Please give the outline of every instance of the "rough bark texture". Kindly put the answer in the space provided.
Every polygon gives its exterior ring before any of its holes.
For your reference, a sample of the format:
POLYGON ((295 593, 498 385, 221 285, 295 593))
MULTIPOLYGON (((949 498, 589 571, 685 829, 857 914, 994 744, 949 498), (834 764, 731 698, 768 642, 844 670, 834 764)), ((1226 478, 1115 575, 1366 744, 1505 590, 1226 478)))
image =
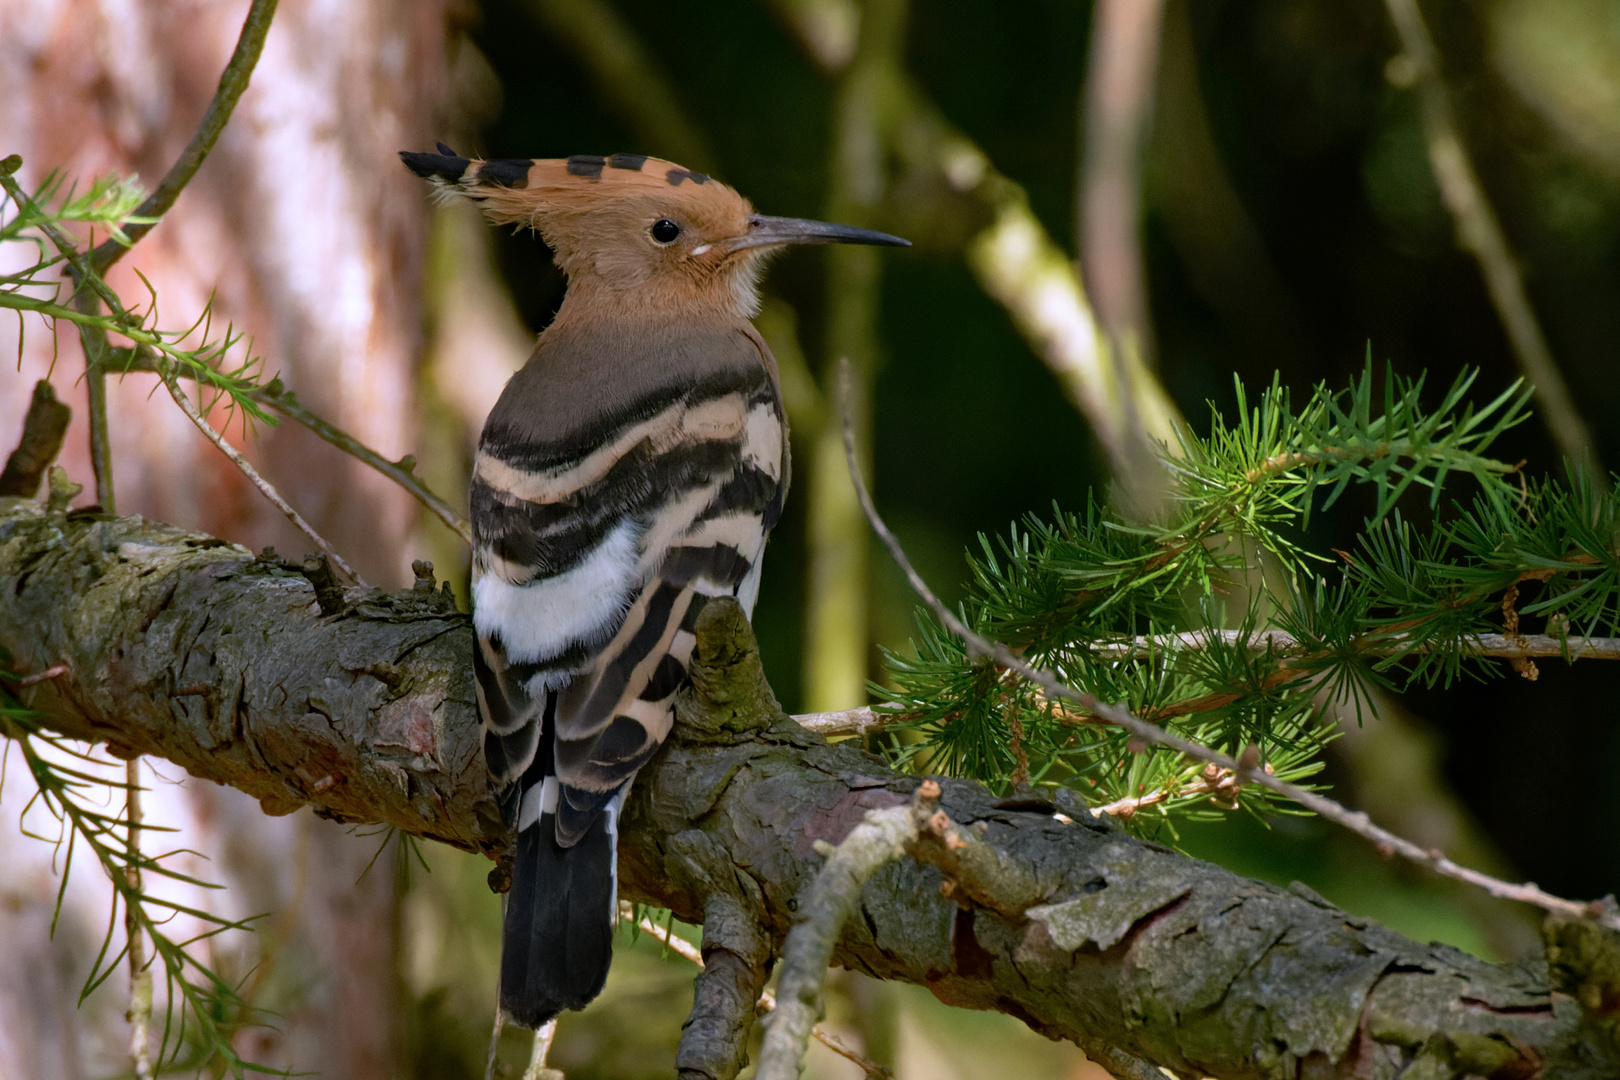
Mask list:
POLYGON ((505 833, 485 785, 469 659, 473 632, 446 593, 425 589, 389 594, 377 589, 348 591, 335 614, 325 616, 301 564, 255 556, 236 545, 141 519, 42 512, 32 504, 7 500, 13 509, 0 515, 0 587, 6 598, 0 640, 20 670, 36 670, 41 657, 67 665, 74 675, 34 687, 29 704, 49 714, 60 731, 107 745, 117 757, 152 754, 178 763, 194 776, 232 785, 259 799, 267 814, 286 814, 310 801, 322 815, 348 821, 379 821, 472 850, 497 851, 505 833))
MULTIPOLYGON (((1282 890, 1123 836, 1076 805, 998 799, 976 783, 944 780, 941 808, 963 832, 945 855, 891 862, 870 880, 834 954, 836 962, 881 978, 921 983, 949 1004, 1006 1011, 1052 1037, 1113 1046, 1180 1071, 1217 1077, 1610 1078, 1620 1074, 1615 941, 1589 928, 1561 933, 1554 992, 1545 971, 1489 965, 1445 946, 1419 944, 1339 910, 1301 886, 1282 890)), ((498 855, 503 838, 481 775, 469 665, 471 629, 433 593, 350 592, 341 612, 321 616, 313 586, 297 571, 213 539, 133 519, 51 514, 30 503, 0 503, 0 642, 27 672, 66 662, 72 675, 31 687, 29 703, 65 732, 169 758, 196 774, 239 786, 278 811, 308 800, 333 817, 387 822, 433 838, 498 855)), ((734 605, 714 605, 701 622, 694 692, 683 698, 676 734, 637 784, 625 817, 620 880, 626 897, 671 907, 687 921, 725 910, 753 913, 776 952, 793 922, 801 890, 820 864, 813 841, 839 842, 870 808, 901 804, 920 782, 847 745, 830 745, 784 716, 765 682, 745 623, 734 605)), ((700 1062, 702 1047, 682 1045, 683 1058, 700 1074, 726 1075, 728 1048, 700 1062)), ((733 937, 740 984, 751 983, 757 959, 733 937)))

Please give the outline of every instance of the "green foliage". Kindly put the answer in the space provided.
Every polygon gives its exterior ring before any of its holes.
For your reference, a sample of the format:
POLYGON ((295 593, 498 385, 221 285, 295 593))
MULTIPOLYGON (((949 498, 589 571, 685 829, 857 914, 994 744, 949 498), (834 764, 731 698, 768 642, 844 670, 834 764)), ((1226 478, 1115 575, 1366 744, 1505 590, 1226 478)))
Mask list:
MULTIPOLYGON (((1504 668, 1478 652, 1475 635, 1520 630, 1519 616, 1545 619, 1547 633, 1562 637, 1615 632, 1620 625, 1620 521, 1613 496, 1589 480, 1524 482, 1515 467, 1487 455, 1497 437, 1526 418, 1527 392, 1515 385, 1479 409, 1467 402, 1474 375, 1462 374, 1431 411, 1421 404, 1424 383, 1386 372, 1378 393, 1370 364, 1350 388, 1335 393, 1320 385, 1298 410, 1276 379, 1253 407, 1240 384, 1236 422, 1214 415, 1208 437, 1182 433, 1179 457, 1166 456, 1163 506, 1150 520, 1133 520, 1093 500, 1080 512, 1028 518, 995 543, 982 536, 962 614, 968 625, 1088 693, 1236 757, 1252 746, 1275 774, 1295 782, 1316 774, 1331 728, 1322 715, 1330 703, 1367 709, 1367 686, 1431 685, 1504 668), (1307 547, 1303 532, 1313 511, 1336 501, 1351 484, 1371 485, 1377 505, 1354 550, 1335 561, 1307 547), (1459 473, 1474 480, 1473 501, 1438 516, 1443 486, 1459 473), (1416 528, 1396 505, 1414 488, 1426 488, 1433 526, 1416 528), (1519 589, 1540 590, 1521 605, 1519 589)), ((1173 820, 1241 809, 1257 813, 1299 812, 1273 795, 1161 748, 1146 748, 987 660, 977 660, 925 610, 911 651, 887 656, 892 685, 878 691, 906 717, 890 747, 896 759, 1005 786, 1023 783, 1070 785, 1145 833, 1174 832, 1173 820)))
POLYGON ((100 227, 119 242, 127 242, 123 227, 153 220, 133 215, 145 195, 136 180, 111 177, 98 180, 82 195, 53 172, 32 195, 23 191, 11 177, 21 160, 12 156, 0 170, 0 244, 15 243, 35 247, 35 258, 16 272, 0 273, 0 307, 18 312, 18 354, 21 358, 28 312, 39 315, 51 328, 61 319, 97 335, 114 334, 128 342, 120 347, 86 347, 108 371, 148 370, 190 378, 211 395, 203 410, 223 400, 228 410, 240 409, 244 421, 277 422, 257 401, 263 362, 231 325, 218 335, 212 325, 212 300, 190 324, 178 329, 162 329, 155 288, 141 275, 149 296, 146 305, 129 308, 107 285, 90 260, 89 249, 94 247, 94 229, 100 227), (81 306, 62 296, 64 278, 80 283, 72 294, 90 296, 107 305, 81 306), (64 224, 90 225, 90 241, 82 250, 64 224))
MULTIPOLYGON (((148 964, 159 964, 166 987, 164 1015, 154 1066, 157 1071, 209 1071, 241 1078, 248 1072, 276 1072, 240 1059, 232 1038, 241 1027, 263 1022, 234 986, 199 958, 197 944, 227 930, 252 930, 249 925, 152 894, 145 883, 158 878, 210 890, 219 887, 171 868, 165 860, 178 852, 153 855, 131 850, 126 841, 130 822, 121 811, 102 808, 118 804, 127 787, 65 762, 102 766, 109 764, 38 725, 36 714, 22 707, 10 690, 13 680, 0 652, 0 734, 19 749, 36 792, 21 814, 39 805, 59 823, 57 835, 30 833, 59 851, 61 871, 52 930, 60 916, 76 853, 89 851, 114 888, 107 930, 80 993, 80 1004, 120 969, 128 954, 127 941, 114 951, 118 925, 128 919, 152 946, 148 964), (168 932, 174 916, 190 916, 206 927, 200 934, 179 941, 168 932)), ((170 831, 144 824, 145 832, 170 831)))

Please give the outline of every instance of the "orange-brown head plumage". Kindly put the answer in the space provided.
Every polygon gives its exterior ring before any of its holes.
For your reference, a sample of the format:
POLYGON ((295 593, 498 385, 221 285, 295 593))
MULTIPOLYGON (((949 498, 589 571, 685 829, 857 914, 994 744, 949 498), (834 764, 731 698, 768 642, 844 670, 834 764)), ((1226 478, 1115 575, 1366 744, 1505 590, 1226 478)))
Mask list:
POLYGON ((570 282, 571 307, 609 301, 619 313, 750 318, 758 307, 757 279, 766 254, 788 243, 858 242, 902 245, 906 242, 871 231, 756 214, 748 200, 725 184, 665 160, 634 154, 529 160, 482 160, 461 158, 440 143, 437 154, 401 153, 406 166, 435 182, 443 192, 476 200, 492 222, 531 227, 546 241, 570 282))

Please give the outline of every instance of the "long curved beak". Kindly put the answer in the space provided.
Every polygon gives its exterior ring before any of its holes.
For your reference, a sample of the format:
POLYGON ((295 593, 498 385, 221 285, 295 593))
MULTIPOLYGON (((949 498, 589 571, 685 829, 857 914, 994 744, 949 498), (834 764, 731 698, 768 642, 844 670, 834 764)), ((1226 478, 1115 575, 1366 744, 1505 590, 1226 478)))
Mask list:
POLYGON ((908 240, 872 230, 857 227, 811 220, 753 214, 748 218, 749 232, 724 243, 732 251, 773 245, 847 243, 902 247, 911 246, 908 240))

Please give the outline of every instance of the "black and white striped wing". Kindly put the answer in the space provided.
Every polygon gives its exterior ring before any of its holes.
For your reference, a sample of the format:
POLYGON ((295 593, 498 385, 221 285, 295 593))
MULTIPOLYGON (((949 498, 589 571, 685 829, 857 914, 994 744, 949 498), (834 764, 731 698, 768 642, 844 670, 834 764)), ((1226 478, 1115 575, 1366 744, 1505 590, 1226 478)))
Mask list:
POLYGON ((471 486, 475 533, 475 624, 480 635, 479 679, 486 729, 486 761, 497 784, 521 780, 521 805, 512 807, 520 827, 554 811, 557 841, 566 847, 578 839, 664 740, 672 724, 674 696, 686 678, 696 617, 710 597, 733 596, 752 610, 766 536, 780 514, 787 473, 785 426, 775 383, 755 353, 755 362, 712 373, 698 383, 652 391, 591 428, 586 448, 578 438, 548 445, 514 444, 487 427, 471 486))

